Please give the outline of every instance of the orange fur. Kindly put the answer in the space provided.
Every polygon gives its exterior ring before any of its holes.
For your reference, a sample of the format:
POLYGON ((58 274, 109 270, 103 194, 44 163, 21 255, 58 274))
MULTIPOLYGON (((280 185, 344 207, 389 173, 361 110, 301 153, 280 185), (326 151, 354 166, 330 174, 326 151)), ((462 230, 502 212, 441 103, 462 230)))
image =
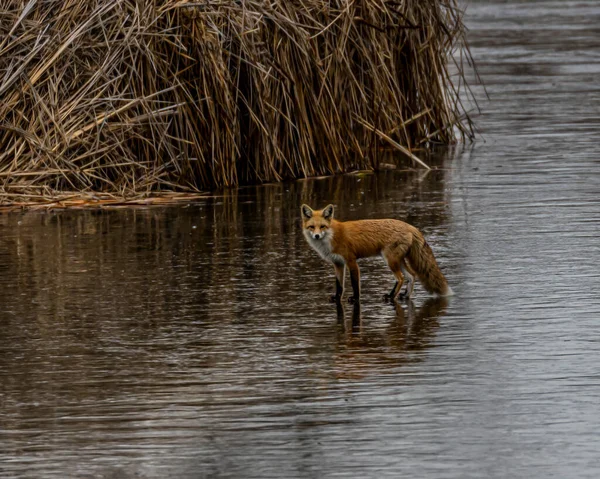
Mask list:
POLYGON ((444 296, 451 295, 452 291, 437 264, 432 251, 419 230, 413 226, 399 220, 391 219, 349 221, 343 222, 333 219, 333 206, 329 205, 322 210, 313 210, 306 205, 302 205, 301 210, 304 235, 311 246, 325 259, 334 264, 336 275, 336 295, 331 299, 340 300, 343 293, 345 268, 349 269, 352 282, 353 294, 349 301, 357 301, 360 296, 360 275, 357 259, 381 255, 396 277, 397 283, 387 297, 394 300, 400 292, 405 276, 409 279, 406 294, 409 298, 412 293, 413 283, 411 276, 416 276, 429 292, 444 296))

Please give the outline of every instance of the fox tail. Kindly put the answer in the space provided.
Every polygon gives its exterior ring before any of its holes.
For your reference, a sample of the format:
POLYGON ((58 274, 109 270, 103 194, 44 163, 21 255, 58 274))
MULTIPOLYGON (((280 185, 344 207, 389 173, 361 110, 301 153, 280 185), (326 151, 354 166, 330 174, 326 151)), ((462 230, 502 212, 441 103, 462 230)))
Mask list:
POLYGON ((428 292, 436 294, 440 296, 452 296, 453 292, 448 283, 445 277, 439 268, 431 249, 420 232, 414 235, 414 239, 408 254, 410 264, 416 273, 421 283, 428 292))

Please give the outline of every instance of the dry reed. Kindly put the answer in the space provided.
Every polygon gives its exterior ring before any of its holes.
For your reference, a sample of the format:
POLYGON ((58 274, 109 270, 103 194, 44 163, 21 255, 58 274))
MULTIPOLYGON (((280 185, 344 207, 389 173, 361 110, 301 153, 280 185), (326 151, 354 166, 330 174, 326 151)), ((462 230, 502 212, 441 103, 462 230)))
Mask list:
POLYGON ((67 190, 87 194, 100 192, 124 199, 165 191, 196 192, 226 186, 327 174, 351 170, 376 168, 379 146, 390 145, 409 155, 413 148, 432 143, 454 143, 457 137, 472 136, 471 124, 459 99, 459 89, 465 85, 460 58, 468 58, 461 14, 455 0, 245 0, 205 0, 193 2, 169 0, 0 0, 0 203, 49 199, 67 190), (449 63, 459 58, 456 76, 450 74, 449 63))

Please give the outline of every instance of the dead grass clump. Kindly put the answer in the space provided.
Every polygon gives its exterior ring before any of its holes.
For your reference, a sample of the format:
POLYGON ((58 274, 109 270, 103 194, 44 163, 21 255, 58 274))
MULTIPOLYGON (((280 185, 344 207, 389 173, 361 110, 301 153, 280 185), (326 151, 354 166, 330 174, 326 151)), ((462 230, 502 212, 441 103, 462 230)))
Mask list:
POLYGON ((384 143, 406 152, 429 143, 450 143, 473 132, 457 94, 464 76, 451 77, 448 67, 451 53, 464 48, 464 29, 455 0, 306 0, 186 1, 164 0, 0 0, 0 202, 49 197, 63 191, 98 192, 129 198, 160 191, 199 191, 212 188, 377 167, 377 148, 384 143))

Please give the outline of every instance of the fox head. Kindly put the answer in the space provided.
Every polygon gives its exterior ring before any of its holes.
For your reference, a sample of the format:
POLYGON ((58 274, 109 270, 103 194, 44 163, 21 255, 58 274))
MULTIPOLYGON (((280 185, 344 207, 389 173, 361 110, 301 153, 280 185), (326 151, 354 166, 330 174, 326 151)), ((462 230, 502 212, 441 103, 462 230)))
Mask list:
POLYGON ((332 220, 333 220, 334 208, 331 204, 320 210, 312 210, 308 205, 304 204, 301 207, 301 218, 302 216, 304 234, 309 238, 316 240, 323 240, 331 235, 330 229, 332 220))

